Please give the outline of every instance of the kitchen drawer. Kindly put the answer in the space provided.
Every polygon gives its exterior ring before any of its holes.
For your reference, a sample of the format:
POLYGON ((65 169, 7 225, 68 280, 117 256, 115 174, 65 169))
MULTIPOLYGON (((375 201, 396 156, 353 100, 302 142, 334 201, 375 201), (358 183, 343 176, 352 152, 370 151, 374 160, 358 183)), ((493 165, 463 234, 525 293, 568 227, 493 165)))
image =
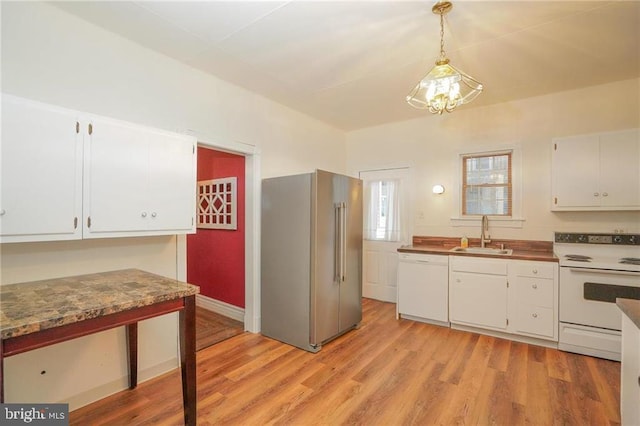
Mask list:
POLYGON ((517 300, 528 304, 548 308, 553 308, 554 304, 554 281, 550 279, 543 279, 524 277, 519 277, 515 284, 517 300))
POLYGON ((553 279, 556 272, 555 263, 529 262, 519 262, 511 264, 511 267, 513 267, 517 276, 553 279))
POLYGON ((553 309, 536 306, 520 304, 518 308, 516 327, 517 332, 554 338, 554 313, 553 309))
POLYGON ((486 258, 478 258, 459 256, 450 256, 451 271, 498 275, 507 275, 507 260, 502 260, 486 258))

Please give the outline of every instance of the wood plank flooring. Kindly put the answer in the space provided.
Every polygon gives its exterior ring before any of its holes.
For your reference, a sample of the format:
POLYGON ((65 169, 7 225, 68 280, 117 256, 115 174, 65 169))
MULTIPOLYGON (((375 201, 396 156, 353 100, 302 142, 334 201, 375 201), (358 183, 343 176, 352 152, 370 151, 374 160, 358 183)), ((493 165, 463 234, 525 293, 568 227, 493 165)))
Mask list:
POLYGON ((235 336, 244 332, 244 323, 224 316, 201 307, 196 307, 196 350, 198 351, 231 337, 235 336))
MULTIPOLYGON (((363 299, 363 326, 328 344, 317 354, 312 354, 255 334, 243 333, 197 353, 198 401, 198 425, 412 425, 451 424, 510 425, 531 424, 596 425, 619 424, 620 363, 404 320, 395 320, 395 304, 363 299)), ((132 391, 124 391, 72 412, 69 419, 72 425, 115 425, 182 424, 180 376, 177 370, 142 384, 132 391)))

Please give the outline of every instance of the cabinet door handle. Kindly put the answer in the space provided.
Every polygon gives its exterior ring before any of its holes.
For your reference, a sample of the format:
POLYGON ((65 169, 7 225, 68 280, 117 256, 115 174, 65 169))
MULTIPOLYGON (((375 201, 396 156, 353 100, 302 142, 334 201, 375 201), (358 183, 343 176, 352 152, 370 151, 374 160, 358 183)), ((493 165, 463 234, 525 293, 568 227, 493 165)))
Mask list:
POLYGON ((608 195, 608 193, 607 192, 603 192, 602 195, 603 197, 607 197, 608 195))
POLYGON ((155 218, 157 215, 157 213, 156 212, 152 212, 151 216, 155 218))
POLYGON ((6 210, 4 209, 0 209, 0 216, 4 216, 6 214, 6 210))
POLYGON ((535 289, 537 289, 537 284, 532 284, 532 288, 535 289))
POLYGON ((597 192, 595 192, 594 195, 596 197, 598 197, 600 194, 597 192))
POLYGON ((532 316, 533 318, 537 318, 538 316, 538 314, 537 313, 533 313, 532 316))
POLYGON ((147 218, 147 212, 142 212, 141 215, 141 217, 145 218, 146 216, 147 218))

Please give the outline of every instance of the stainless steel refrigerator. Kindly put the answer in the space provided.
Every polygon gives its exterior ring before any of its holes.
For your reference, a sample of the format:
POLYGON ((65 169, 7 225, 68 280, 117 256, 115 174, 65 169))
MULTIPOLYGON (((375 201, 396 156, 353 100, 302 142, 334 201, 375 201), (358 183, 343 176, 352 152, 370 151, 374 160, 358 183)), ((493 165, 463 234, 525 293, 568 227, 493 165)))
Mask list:
POLYGON ((261 331, 264 335, 312 352, 318 352, 324 343, 358 326, 362 318, 362 180, 318 170, 313 173, 265 179, 262 182, 261 263, 261 331))

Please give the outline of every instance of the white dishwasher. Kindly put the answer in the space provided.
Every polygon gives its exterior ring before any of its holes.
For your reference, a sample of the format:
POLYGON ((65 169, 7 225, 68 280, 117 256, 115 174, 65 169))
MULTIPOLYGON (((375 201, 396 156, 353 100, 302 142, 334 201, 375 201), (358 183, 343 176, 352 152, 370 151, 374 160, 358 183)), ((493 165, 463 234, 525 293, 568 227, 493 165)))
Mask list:
POLYGON ((437 255, 399 252, 398 279, 397 283, 398 292, 397 313, 398 317, 449 326, 448 303, 448 255, 437 255))

